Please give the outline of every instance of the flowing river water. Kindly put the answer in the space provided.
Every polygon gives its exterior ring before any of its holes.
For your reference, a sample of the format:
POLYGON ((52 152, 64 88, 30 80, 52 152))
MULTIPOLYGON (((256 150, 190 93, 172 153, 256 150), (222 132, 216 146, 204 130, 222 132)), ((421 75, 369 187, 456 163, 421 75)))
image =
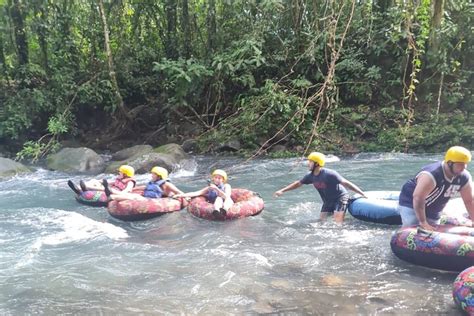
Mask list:
MULTIPOLYGON (((209 171, 218 167, 228 170, 231 185, 258 191, 265 201, 265 210, 257 216, 228 222, 214 222, 197 218, 183 210, 145 221, 125 222, 112 218, 105 208, 88 207, 77 203, 66 183, 68 179, 78 180, 82 177, 39 169, 31 174, 18 176, 0 181, 0 315, 43 314, 145 315, 176 314, 226 315, 231 314, 314 314, 319 315, 440 314, 461 315, 452 301, 452 284, 457 274, 428 269, 403 262, 394 256, 390 248, 390 237, 397 227, 365 223, 347 215, 342 228, 332 221, 318 222, 321 201, 315 189, 309 185, 286 193, 276 200, 272 193, 293 181, 301 179, 307 171, 306 163, 293 159, 268 159, 247 161, 234 158, 194 157, 192 163, 171 173, 171 180, 185 192, 205 187, 209 171)), ((365 190, 396 190, 423 165, 441 159, 441 155, 363 154, 327 163, 326 167, 337 170, 345 177, 365 190)), ((141 175, 138 182, 145 183, 149 176, 141 175)), ((113 178, 110 173, 97 178, 113 178)))

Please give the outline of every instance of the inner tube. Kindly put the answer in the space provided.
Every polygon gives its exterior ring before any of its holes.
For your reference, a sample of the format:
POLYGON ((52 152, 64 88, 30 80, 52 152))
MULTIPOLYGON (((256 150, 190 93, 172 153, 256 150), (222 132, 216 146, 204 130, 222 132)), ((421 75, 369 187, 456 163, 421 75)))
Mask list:
POLYGON ((453 299, 456 305, 465 312, 469 315, 474 315, 474 267, 470 267, 462 271, 456 278, 453 284, 453 299))
POLYGON ((441 225, 436 226, 437 231, 429 232, 424 231, 415 226, 403 227, 396 231, 393 235, 390 243, 393 253, 399 258, 410 263, 436 269, 459 272, 469 267, 474 265, 474 228, 463 226, 441 225))
POLYGON ((107 208, 110 215, 115 218, 125 221, 137 221, 150 219, 165 214, 181 210, 186 204, 186 200, 182 199, 176 199, 165 197, 167 198, 148 198, 145 200, 129 200, 117 201, 113 200, 109 202, 107 208))
POLYGON ((196 216, 204 219, 221 221, 226 220, 232 220, 244 217, 259 215, 264 208, 264 200, 256 193, 246 189, 236 188, 231 191, 231 197, 234 202, 233 206, 227 211, 225 215, 215 213, 213 204, 207 202, 206 198, 201 196, 193 198, 189 203, 187 207, 188 212, 196 216))
MULTIPOLYGON (((401 225, 402 223, 401 217, 397 209, 398 205, 399 191, 365 191, 367 198, 364 198, 357 194, 349 200, 348 210, 351 215, 357 219, 367 222, 391 225, 401 225)), ((455 225, 466 225, 469 221, 467 211, 461 198, 454 198, 448 202, 441 215, 440 224, 455 225)))
POLYGON ((76 195, 75 199, 80 203, 85 205, 99 207, 103 207, 107 206, 108 199, 104 191, 87 190, 89 191, 84 191, 77 195, 76 195))
POLYGON ((348 210, 351 215, 357 219, 368 222, 391 225, 401 225, 402 223, 400 215, 397 209, 400 191, 368 191, 364 193, 366 194, 367 198, 364 198, 359 195, 356 195, 349 200, 348 210))

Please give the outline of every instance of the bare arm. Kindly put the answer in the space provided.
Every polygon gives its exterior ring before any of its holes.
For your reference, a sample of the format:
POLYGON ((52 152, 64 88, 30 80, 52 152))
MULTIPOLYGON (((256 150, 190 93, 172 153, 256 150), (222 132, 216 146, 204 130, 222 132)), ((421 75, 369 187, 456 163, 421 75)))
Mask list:
POLYGON ((175 195, 174 197, 179 198, 183 197, 184 198, 190 198, 205 195, 207 192, 209 188, 207 187, 204 188, 200 190, 186 193, 180 193, 175 195))
POLYGON ((281 196, 284 192, 296 189, 300 187, 302 185, 300 181, 296 181, 279 190, 274 193, 274 196, 277 197, 281 196))
POLYGON ((473 189, 471 181, 469 181, 465 186, 464 185, 460 191, 460 193, 462 198, 469 215, 470 218, 473 223, 472 225, 474 225, 474 199, 473 195, 474 193, 472 189, 473 189))
POLYGON ((225 196, 225 199, 230 199, 231 197, 232 189, 230 184, 225 184, 225 192, 223 192, 225 196))
POLYGON ((134 188, 135 184, 133 181, 129 181, 126 186, 126 187, 122 192, 128 193, 126 192, 132 192, 133 188, 134 188))
POLYGON ((180 194, 184 194, 184 192, 183 192, 176 187, 173 183, 169 182, 165 182, 164 187, 166 194, 166 195, 170 197, 173 196, 180 194))
POLYGON ((343 179, 343 181, 341 181, 341 185, 342 185, 346 188, 351 190, 359 194, 364 197, 366 197, 365 193, 361 190, 358 186, 351 182, 346 179, 343 179))
POLYGON ((426 199, 430 192, 435 188, 435 184, 433 180, 429 175, 425 174, 420 174, 417 179, 417 183, 413 195, 413 207, 416 215, 421 227, 428 230, 435 230, 432 226, 428 224, 426 216, 426 208, 425 210, 426 203, 426 199))
POLYGON ((214 190, 218 195, 219 196, 224 199, 230 198, 231 194, 231 187, 229 183, 225 184, 225 188, 226 189, 222 190, 214 184, 210 184, 208 188, 214 190))

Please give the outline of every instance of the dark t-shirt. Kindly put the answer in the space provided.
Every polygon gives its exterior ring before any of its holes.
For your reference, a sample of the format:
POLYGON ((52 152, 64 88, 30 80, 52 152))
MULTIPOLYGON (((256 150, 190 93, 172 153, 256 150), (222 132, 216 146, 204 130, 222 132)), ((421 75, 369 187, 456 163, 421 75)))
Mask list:
POLYGON ((409 180, 403 185, 399 198, 399 204, 406 207, 413 208, 413 194, 416 187, 418 176, 422 173, 430 175, 436 184, 435 188, 431 191, 426 199, 426 204, 425 208, 427 217, 434 219, 439 219, 440 215, 439 214, 446 205, 450 198, 455 196, 456 193, 460 191, 462 187, 471 181, 471 176, 467 170, 465 170, 459 175, 450 180, 446 178, 443 169, 444 162, 436 162, 423 167, 422 169, 415 177, 409 180))
POLYGON ((317 176, 312 173, 310 173, 304 176, 300 181, 301 184, 312 184, 318 191, 322 199, 323 203, 334 203, 339 200, 340 197, 348 194, 347 190, 340 184, 343 178, 339 173, 335 171, 330 169, 322 168, 317 176))

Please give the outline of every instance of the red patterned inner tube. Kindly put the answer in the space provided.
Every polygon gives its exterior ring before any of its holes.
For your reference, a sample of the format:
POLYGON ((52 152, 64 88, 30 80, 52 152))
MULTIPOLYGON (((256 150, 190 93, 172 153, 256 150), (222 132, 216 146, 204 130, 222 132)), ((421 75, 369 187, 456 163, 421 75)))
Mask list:
POLYGON ((144 220, 168 213, 178 211, 185 207, 187 203, 184 199, 162 198, 157 199, 135 200, 111 201, 108 204, 108 211, 110 215, 116 218, 127 221, 140 220, 144 220))
POLYGON ((225 216, 213 214, 214 210, 213 204, 207 202, 206 198, 201 196, 191 199, 187 208, 188 212, 198 217, 210 220, 228 220, 257 215, 264 209, 264 201, 258 194, 252 191, 245 189, 235 188, 237 189, 232 189, 231 197, 235 204, 226 212, 225 216))
POLYGON ((76 200, 80 203, 91 206, 98 206, 100 207, 107 206, 108 199, 104 191, 87 190, 89 191, 80 192, 82 193, 76 196, 76 200))
POLYGON ((463 226, 439 225, 436 232, 428 232, 421 230, 413 226, 401 228, 393 234, 391 241, 391 248, 395 255, 401 259, 411 263, 437 269, 452 271, 461 271, 469 267, 474 265, 474 228, 463 226))
POLYGON ((458 275, 453 284, 453 298, 458 307, 470 315, 474 315, 474 266, 464 270, 458 275))

